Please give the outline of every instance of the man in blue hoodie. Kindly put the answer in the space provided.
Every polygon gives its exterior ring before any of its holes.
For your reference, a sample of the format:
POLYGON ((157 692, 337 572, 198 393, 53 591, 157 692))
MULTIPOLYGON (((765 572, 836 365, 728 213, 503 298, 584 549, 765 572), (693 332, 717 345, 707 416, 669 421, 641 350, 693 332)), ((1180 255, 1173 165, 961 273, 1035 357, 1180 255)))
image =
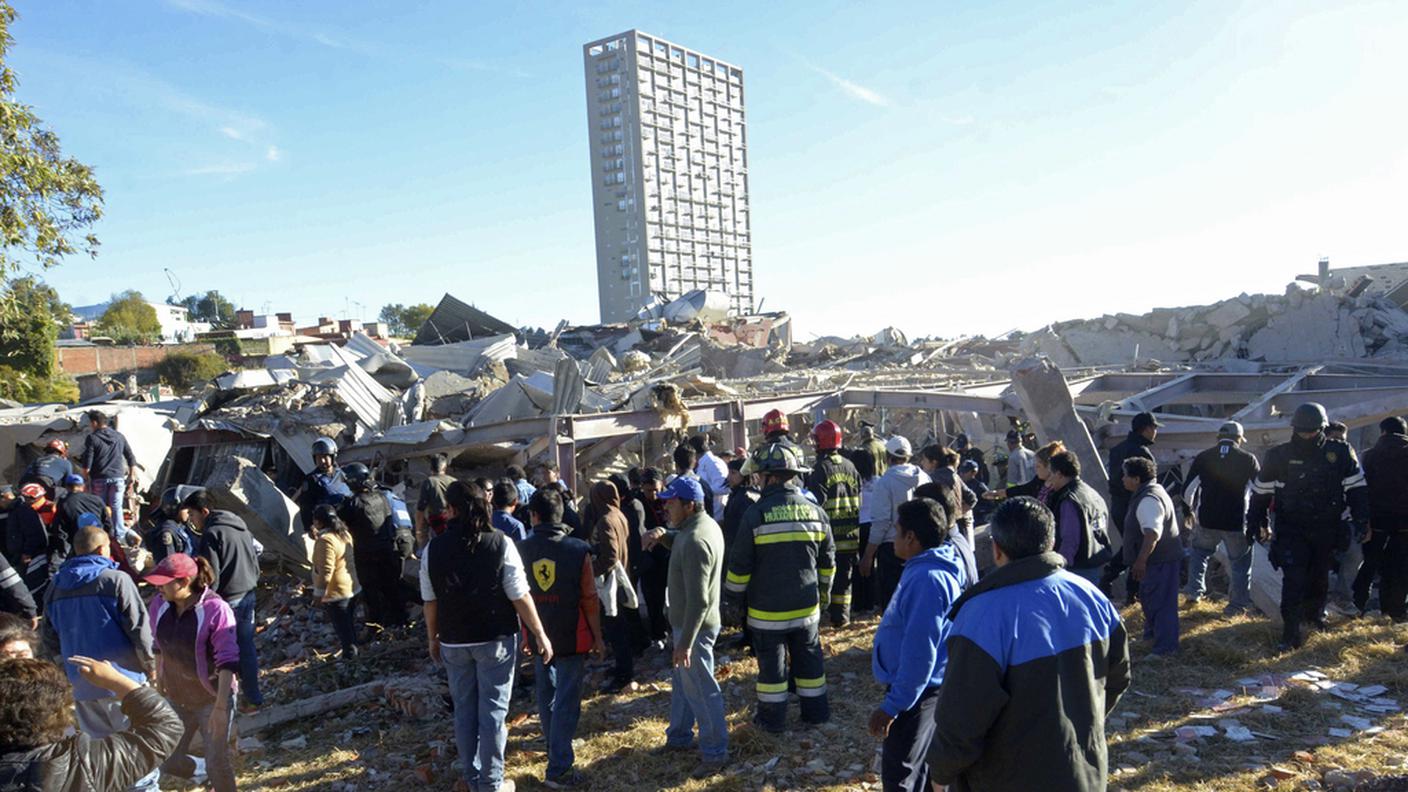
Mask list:
POLYGON ((873 672, 877 681, 886 686, 886 696, 868 720, 871 736, 883 739, 881 779, 885 791, 917 792, 928 788, 928 775, 925 757, 933 737, 935 723, 934 712, 947 661, 946 643, 951 625, 946 614, 964 590, 973 583, 949 534, 949 518, 942 504, 929 498, 919 498, 899 505, 894 545, 896 556, 905 562, 901 578, 874 638, 873 672))
MULTIPOLYGON (((79 730, 95 741, 129 729, 129 723, 114 693, 94 685, 82 677, 68 659, 76 656, 110 661, 123 675, 140 684, 145 684, 154 659, 147 609, 132 578, 121 571, 111 558, 109 534, 99 525, 88 525, 78 530, 73 542, 73 555, 62 564, 46 596, 43 636, 48 649, 61 656, 72 687, 79 730)), ((158 792, 159 771, 154 771, 130 789, 158 792)))

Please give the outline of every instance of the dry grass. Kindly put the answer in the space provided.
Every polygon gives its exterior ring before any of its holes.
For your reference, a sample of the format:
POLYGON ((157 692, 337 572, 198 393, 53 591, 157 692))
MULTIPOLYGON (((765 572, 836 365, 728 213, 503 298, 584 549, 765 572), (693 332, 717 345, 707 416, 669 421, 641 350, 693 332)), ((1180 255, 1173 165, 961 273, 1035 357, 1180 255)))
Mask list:
MULTIPOLYGON (((1408 658, 1398 648, 1405 638, 1382 619, 1347 621, 1328 633, 1311 636, 1303 649, 1280 656, 1274 651, 1278 631, 1260 617, 1223 618, 1220 603, 1206 602, 1184 611, 1182 648, 1175 658, 1152 658, 1143 644, 1135 643, 1133 689, 1120 703, 1110 735, 1111 789, 1149 792, 1254 790, 1274 765, 1295 773, 1280 788, 1297 789, 1332 766, 1381 774, 1408 773, 1400 764, 1408 753, 1408 737, 1401 714, 1373 716, 1327 694, 1291 689, 1274 704, 1284 711, 1270 714, 1257 707, 1229 715, 1263 737, 1252 743, 1234 743, 1221 735, 1194 741, 1196 757, 1175 753, 1172 729, 1189 724, 1215 725, 1230 714, 1212 715, 1196 698, 1172 692, 1179 687, 1237 691, 1232 703, 1251 703, 1235 683, 1239 678, 1317 669, 1335 681, 1386 685, 1388 698, 1408 695, 1408 658), (1385 731, 1336 740, 1327 733, 1345 713, 1370 718, 1385 731), (1312 752, 1313 765, 1295 761, 1298 751, 1312 752)), ((695 756, 658 753, 666 724, 670 683, 662 660, 638 669, 641 689, 612 698, 589 694, 584 702, 576 766, 589 776, 591 790, 830 790, 879 789, 870 770, 876 742, 865 733, 865 722, 882 693, 871 677, 869 651, 874 619, 824 634, 833 720, 822 728, 803 728, 792 705, 793 731, 779 737, 760 732, 749 723, 756 663, 732 650, 720 669, 728 706, 733 758, 731 773, 703 780, 689 778, 695 756)), ((454 736, 447 713, 430 722, 412 722, 380 705, 327 715, 325 719, 261 736, 270 749, 265 757, 245 757, 242 789, 347 790, 451 789, 454 736), (277 743, 295 733, 309 737, 307 750, 280 750, 277 743), (430 771, 430 783, 415 773, 418 767, 430 771)), ((507 774, 524 789, 539 789, 546 758, 530 693, 521 689, 513 700, 507 774)), ((412 668, 425 666, 418 641, 410 639, 402 656, 412 668)), ((1124 611, 1130 633, 1139 636, 1143 620, 1135 608, 1124 611)))

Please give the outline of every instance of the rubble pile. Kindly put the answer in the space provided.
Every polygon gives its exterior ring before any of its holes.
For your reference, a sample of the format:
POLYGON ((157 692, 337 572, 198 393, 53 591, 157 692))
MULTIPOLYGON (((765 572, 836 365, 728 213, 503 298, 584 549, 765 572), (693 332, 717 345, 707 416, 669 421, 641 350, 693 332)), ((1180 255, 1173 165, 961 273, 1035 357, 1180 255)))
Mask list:
POLYGON ((1116 314, 1094 319, 1059 322, 1022 338, 1018 349, 1022 355, 1044 354, 1061 367, 1129 364, 1137 360, 1156 360, 1164 364, 1197 362, 1233 358, 1274 363, 1315 362, 1337 359, 1408 357, 1408 312, 1387 298, 1371 294, 1352 296, 1332 291, 1307 291, 1292 283, 1284 295, 1242 295, 1210 305, 1156 309, 1144 315, 1116 314))

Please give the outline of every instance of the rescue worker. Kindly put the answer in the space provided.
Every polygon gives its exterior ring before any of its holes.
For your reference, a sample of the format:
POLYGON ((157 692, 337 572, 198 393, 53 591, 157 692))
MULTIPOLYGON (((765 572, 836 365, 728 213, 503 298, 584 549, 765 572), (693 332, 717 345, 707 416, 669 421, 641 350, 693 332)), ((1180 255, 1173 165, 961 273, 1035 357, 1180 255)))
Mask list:
POLYGON ((772 445, 778 443, 789 445, 801 455, 801 449, 791 436, 786 415, 780 409, 773 409, 764 415, 761 423, 764 439, 752 451, 747 457, 742 471, 745 476, 760 472, 757 466, 758 455, 772 445))
POLYGON ((47 443, 42 454, 27 467, 23 476, 20 480, 21 484, 34 482, 44 485, 49 500, 58 500, 60 494, 59 487, 67 476, 74 474, 72 462, 68 458, 68 443, 59 439, 53 439, 47 443))
POLYGON ((314 468, 290 497, 299 505, 305 530, 310 527, 313 513, 317 506, 329 504, 339 509, 344 501, 353 494, 344 477, 344 473, 336 466, 337 446, 331 438, 322 437, 312 443, 311 450, 314 462, 314 468))
POLYGON ((383 628, 402 626, 406 623, 406 606, 401 590, 402 556, 397 547, 397 533, 391 502, 374 487, 370 469, 362 463, 351 463, 341 470, 342 475, 353 494, 343 502, 338 514, 351 530, 355 549, 354 559, 357 577, 364 591, 368 622, 383 628))
POLYGON ((1192 537, 1186 596, 1189 603, 1197 603, 1204 596, 1206 569, 1219 544, 1226 548, 1230 563, 1228 604, 1223 613, 1230 615, 1246 611, 1251 607, 1250 592, 1251 546, 1246 533, 1247 493, 1261 467, 1254 455, 1240 448, 1244 438, 1242 424, 1228 420, 1219 429, 1217 445, 1198 454, 1191 464, 1184 490, 1184 498, 1197 518, 1192 537))
POLYGON ((830 596, 830 620, 833 627, 842 627, 850 623, 851 585, 858 578, 859 544, 860 477, 853 463, 841 454, 843 434, 839 425, 827 419, 816 425, 811 435, 817 450, 816 466, 805 478, 806 488, 814 494, 826 513, 831 527, 836 556, 836 569, 830 596))
POLYGON ((1329 574, 1337 544, 1348 543, 1349 535, 1341 530, 1341 516, 1347 504, 1360 532, 1370 537, 1368 488, 1356 457, 1345 443, 1327 439, 1323 432, 1329 422, 1323 405, 1311 402, 1300 405, 1292 416, 1292 440, 1268 450, 1253 487, 1247 524, 1248 532, 1263 542, 1270 538, 1270 560, 1282 573, 1281 615, 1283 620, 1282 651, 1302 646, 1301 621, 1310 621, 1321 629, 1326 628, 1323 612, 1328 592, 1329 574), (1274 508, 1275 522, 1268 531, 1268 514, 1274 508))
POLYGON ((50 554, 52 542, 48 527, 35 506, 41 506, 46 502, 43 486, 33 482, 20 487, 20 500, 13 508, 7 521, 4 552, 11 566, 20 576, 36 602, 42 601, 42 596, 56 565, 51 563, 50 554))
MULTIPOLYGON (((1123 460, 1135 456, 1144 457, 1152 461, 1156 461, 1149 447, 1154 444, 1160 424, 1151 412, 1141 412, 1132 419, 1130 431, 1125 439, 1109 450, 1107 472, 1109 480, 1109 519, 1122 529, 1132 494, 1126 490, 1122 483, 1123 460)), ((1116 554, 1111 560, 1099 582, 1102 590, 1108 594, 1111 585, 1125 570, 1122 555, 1116 554)), ((1132 604, 1137 598, 1138 582, 1126 577, 1127 602, 1132 604)))
POLYGON ((169 555, 179 554, 194 555, 195 549, 195 538, 192 532, 189 508, 183 502, 189 488, 183 486, 169 487, 163 492, 160 509, 154 519, 155 526, 144 544, 152 554, 154 564, 158 564, 169 555))
POLYGON ((738 623, 742 603, 746 601, 746 617, 758 663, 756 723, 774 734, 786 730, 789 677, 786 657, 791 656, 791 676, 801 701, 802 721, 813 724, 826 722, 830 716, 822 652, 818 632, 820 611, 828 606, 835 559, 833 536, 824 510, 802 496, 796 479, 807 472, 797 446, 780 440, 763 448, 754 461, 765 483, 761 499, 745 514, 731 550, 725 585, 726 622, 738 623))

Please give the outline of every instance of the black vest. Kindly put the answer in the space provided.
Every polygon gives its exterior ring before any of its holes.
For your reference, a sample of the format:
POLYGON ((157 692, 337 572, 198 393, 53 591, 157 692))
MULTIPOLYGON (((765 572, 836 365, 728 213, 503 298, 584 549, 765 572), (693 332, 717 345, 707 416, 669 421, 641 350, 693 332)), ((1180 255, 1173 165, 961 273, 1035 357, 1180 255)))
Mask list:
POLYGON ((492 641, 516 634, 519 629, 516 613, 503 588, 502 575, 508 538, 499 531, 479 532, 467 540, 464 528, 454 526, 429 544, 429 577, 436 597, 439 620, 439 640, 444 644, 465 644, 492 641))
POLYGON ((563 525, 551 526, 539 525, 529 537, 518 545, 530 583, 530 592, 555 656, 566 656, 585 653, 591 649, 592 640, 580 610, 583 563, 591 551, 587 542, 567 536, 568 528, 563 525))
MULTIPOLYGON (((1076 506, 1081 518, 1080 546, 1075 552, 1072 568, 1087 568, 1104 565, 1112 558, 1108 533, 1109 513, 1104 501, 1093 488, 1078 480, 1050 496, 1050 510, 1059 519, 1060 509, 1063 502, 1069 498, 1076 506)), ((1058 521, 1055 551, 1061 551, 1061 534, 1058 521)))

